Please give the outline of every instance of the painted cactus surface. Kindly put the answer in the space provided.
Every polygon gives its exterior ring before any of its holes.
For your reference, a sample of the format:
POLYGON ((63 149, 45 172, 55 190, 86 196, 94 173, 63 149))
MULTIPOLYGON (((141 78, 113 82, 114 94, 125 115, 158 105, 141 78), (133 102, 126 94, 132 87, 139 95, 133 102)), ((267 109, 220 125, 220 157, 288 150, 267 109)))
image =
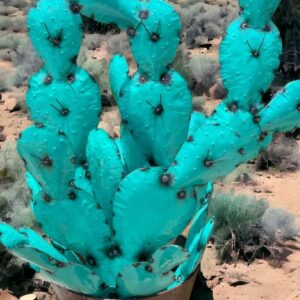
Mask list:
POLYGON ((239 0, 242 8, 240 17, 231 23, 222 42, 220 52, 221 72, 228 95, 210 117, 192 112, 190 91, 184 78, 171 67, 179 44, 181 27, 179 16, 169 4, 161 0, 142 1, 108 0, 41 0, 30 11, 28 21, 29 35, 44 64, 41 70, 31 78, 27 95, 27 102, 34 125, 23 132, 18 142, 18 150, 27 168, 27 180, 32 193, 31 206, 37 220, 49 239, 45 240, 32 230, 23 228, 18 231, 5 224, 0 224, 0 241, 13 253, 30 262, 43 278, 73 291, 105 298, 127 298, 150 295, 173 288, 185 281, 198 266, 213 229, 213 219, 208 218, 207 206, 213 189, 212 183, 215 179, 226 175, 240 164, 251 159, 269 145, 275 132, 289 130, 300 126, 300 81, 291 82, 265 107, 261 101, 262 95, 272 82, 282 49, 278 31, 271 18, 280 0, 239 0), (136 73, 130 77, 128 63, 121 54, 114 56, 109 67, 111 88, 120 110, 122 122, 120 139, 113 139, 104 131, 97 128, 101 111, 101 91, 90 75, 76 64, 83 32, 81 14, 106 23, 115 23, 127 31, 133 55, 138 65, 136 73), (185 247, 170 244, 187 226, 193 220, 185 247))

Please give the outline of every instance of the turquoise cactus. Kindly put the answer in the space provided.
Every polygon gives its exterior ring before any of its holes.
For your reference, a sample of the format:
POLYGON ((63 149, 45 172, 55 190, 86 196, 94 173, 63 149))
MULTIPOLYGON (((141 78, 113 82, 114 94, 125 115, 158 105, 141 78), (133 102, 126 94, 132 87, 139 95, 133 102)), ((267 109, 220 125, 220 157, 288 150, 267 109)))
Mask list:
POLYGON ((213 219, 208 217, 208 206, 215 179, 228 174, 240 164, 254 157, 271 142, 273 133, 292 129, 300 124, 300 81, 291 82, 265 107, 261 101, 262 95, 272 82, 274 70, 278 67, 281 47, 278 31, 270 19, 280 0, 240 0, 242 9, 240 17, 229 26, 220 48, 221 73, 228 96, 209 117, 191 111, 191 95, 186 82, 171 66, 180 40, 180 18, 172 7, 163 0, 142 1, 108 0, 40 0, 29 14, 28 25, 31 41, 44 62, 43 68, 30 79, 27 102, 34 125, 23 132, 18 143, 18 149, 27 169, 27 180, 32 194, 31 207, 43 231, 49 237, 49 243, 29 229, 15 230, 4 224, 0 224, 0 241, 13 253, 28 261, 44 278, 72 291, 105 298, 126 298, 152 295, 179 286, 193 273, 199 264, 213 229, 213 219), (80 13, 105 23, 116 23, 121 28, 127 30, 133 54, 138 66, 136 73, 130 77, 128 64, 122 55, 114 56, 109 67, 111 88, 120 110, 122 119, 120 139, 113 139, 104 131, 97 128, 101 111, 100 90, 89 74, 75 64, 83 34, 80 13), (192 225, 184 247, 171 244, 193 219, 192 225))

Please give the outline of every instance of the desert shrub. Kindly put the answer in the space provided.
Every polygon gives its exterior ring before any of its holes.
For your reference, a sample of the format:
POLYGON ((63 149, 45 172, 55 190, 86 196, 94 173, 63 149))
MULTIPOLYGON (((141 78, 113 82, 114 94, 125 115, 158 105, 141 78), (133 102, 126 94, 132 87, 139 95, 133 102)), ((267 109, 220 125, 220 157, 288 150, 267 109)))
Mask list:
POLYGON ((86 61, 87 61, 89 55, 88 53, 88 49, 84 44, 80 49, 79 55, 78 55, 77 59, 77 63, 79 66, 83 66, 86 61))
POLYGON ((180 46, 177 51, 175 59, 173 63, 172 64, 172 68, 181 74, 187 81, 191 89, 193 85, 193 76, 190 67, 190 59, 189 54, 185 51, 184 47, 180 46))
POLYGON ((18 87, 22 86, 24 82, 28 80, 28 79, 33 73, 38 71, 42 67, 42 62, 37 55, 30 42, 28 39, 23 39, 20 43, 16 50, 16 56, 13 62, 16 68, 10 77, 11 83, 12 81, 13 86, 18 87))
POLYGON ((23 162, 21 160, 18 156, 16 152, 15 145, 11 143, 8 143, 0 149, 0 184, 3 184, 16 181, 21 177, 23 176, 24 172, 23 162))
POLYGON ((0 19, 0 30, 5 31, 5 30, 9 30, 17 33, 18 32, 23 32, 27 31, 27 18, 25 17, 17 17, 5 16, 1 16, 0 19))
POLYGON ((271 249, 276 245, 287 239, 291 239, 299 234, 299 230, 297 226, 294 222, 295 218, 287 212, 280 209, 269 208, 268 203, 264 200, 260 200, 242 195, 237 196, 232 194, 217 194, 211 201, 210 211, 215 217, 215 228, 213 236, 219 258, 223 262, 230 262, 234 260, 241 259, 251 262, 255 258, 261 258, 267 255, 277 254, 271 249), (278 232, 282 233, 280 236, 278 232))
POLYGON ((86 69, 100 86, 101 87, 102 97, 102 102, 103 106, 110 106, 113 104, 112 95, 110 89, 109 77, 108 72, 108 62, 106 59, 102 59, 99 61, 95 59, 87 59, 82 66, 86 69))
POLYGON ((1 2, 5 5, 14 7, 20 9, 26 8, 28 5, 27 1, 25 0, 2 0, 1 2))
POLYGON ((106 41, 107 45, 106 46, 108 53, 113 54, 111 55, 117 54, 119 53, 124 54, 130 51, 130 47, 127 35, 125 32, 123 32, 121 33, 116 35, 112 35, 110 34, 106 35, 106 41))
POLYGON ((279 134, 274 140, 268 149, 262 152, 256 161, 256 166, 257 170, 265 170, 274 169, 282 172, 287 171, 295 171, 299 168, 300 164, 300 154, 299 147, 297 143, 294 139, 285 137, 286 136, 279 134))
POLYGON ((223 99, 227 96, 227 92, 223 85, 222 79, 218 76, 214 85, 209 89, 209 93, 208 93, 211 99, 223 99))
POLYGON ((10 17, 2 16, 0 18, 0 30, 3 31, 8 30, 8 28, 9 28, 11 24, 10 17))
POLYGON ((25 172, 22 160, 20 158, 17 153, 15 144, 11 143, 6 143, 0 150, 0 196, 2 200, 2 208, 0 211, 0 220, 7 222, 17 227, 24 226, 34 226, 34 221, 30 209, 28 208, 30 195, 25 180, 25 172))
POLYGON ((103 42, 103 36, 99 34, 95 33, 93 34, 85 34, 84 40, 83 41, 83 45, 85 45, 86 46, 88 50, 97 50, 95 49, 100 48, 103 42))
POLYGON ((192 102, 193 110, 199 112, 206 113, 205 108, 205 106, 206 98, 201 96, 195 96, 197 97, 193 97, 192 102))
POLYGON ((244 196, 236 196, 229 194, 219 194, 211 200, 211 212, 215 217, 215 229, 213 237, 215 241, 218 254, 221 261, 229 261, 240 258, 247 258, 247 247, 260 245, 261 241, 261 235, 259 223, 268 206, 266 201, 244 196))
POLYGON ((3 49, 1 50, 0 51, 0 60, 3 61, 8 61, 10 62, 14 60, 16 56, 16 52, 14 50, 8 49, 3 49))
POLYGON ((120 33, 120 29, 114 24, 106 24, 99 22, 95 21, 94 19, 84 16, 82 16, 84 26, 84 30, 85 32, 93 34, 94 33, 105 34, 110 32, 113 34, 120 33))
POLYGON ((17 33, 18 32, 27 32, 27 17, 23 17, 23 16, 21 17, 11 18, 12 22, 11 27, 10 25, 10 30, 17 33))
POLYGON ((0 93, 12 90, 12 86, 7 75, 7 72, 3 70, 0 70, 0 93))
POLYGON ((243 183, 241 184, 248 185, 254 185, 256 184, 253 178, 253 174, 254 170, 253 165, 248 164, 244 163, 246 164, 242 164, 239 166, 231 173, 225 177, 221 179, 221 182, 224 184, 228 184, 234 182, 243 183))
POLYGON ((8 16, 13 14, 17 12, 18 10, 17 8, 10 6, 0 6, 0 15, 3 16, 8 16))
POLYGON ((200 96, 204 94, 209 95, 209 90, 216 84, 221 84, 219 72, 220 67, 218 60, 212 57, 208 56, 196 56, 198 57, 193 57, 190 61, 189 65, 192 77, 194 83, 193 86, 193 90, 195 94, 200 96))
POLYGON ((268 237, 270 241, 283 240, 288 240, 294 238, 295 236, 299 236, 300 232, 300 228, 296 224, 295 220, 295 216, 292 215, 285 210, 280 208, 268 208, 265 212, 262 218, 261 222, 263 230, 268 237))
POLYGON ((105 90, 109 89, 109 83, 107 70, 108 68, 108 64, 107 60, 103 59, 99 61, 100 60, 92 59, 88 59, 83 65, 83 66, 90 74, 101 87, 101 89, 105 90))
POLYGON ((213 39, 223 35, 230 21, 234 19, 238 12, 238 7, 234 1, 232 1, 228 4, 225 5, 219 1, 215 1, 210 3, 206 1, 196 1, 185 1, 180 4, 179 12, 182 18, 182 24, 184 36, 184 40, 187 46, 191 48, 202 46, 208 44, 213 39))
POLYGON ((8 33, 5 34, 0 36, 0 49, 7 49, 16 50, 18 47, 20 43, 20 38, 14 34, 8 33))

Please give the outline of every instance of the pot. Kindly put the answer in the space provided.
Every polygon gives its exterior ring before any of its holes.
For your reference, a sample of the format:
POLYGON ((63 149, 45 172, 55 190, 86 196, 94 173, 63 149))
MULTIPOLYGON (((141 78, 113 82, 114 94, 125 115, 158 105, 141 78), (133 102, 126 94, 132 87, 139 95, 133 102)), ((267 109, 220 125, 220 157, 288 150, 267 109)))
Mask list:
MULTIPOLYGON (((139 298, 133 298, 136 300, 190 300, 191 295, 195 282, 197 276, 199 271, 198 267, 193 274, 181 285, 171 290, 163 292, 155 296, 139 298)), ((54 286, 54 290, 57 296, 57 300, 109 300, 107 299, 96 298, 76 293, 66 289, 59 286, 54 286)), ((114 300, 120 300, 119 298, 114 300)))

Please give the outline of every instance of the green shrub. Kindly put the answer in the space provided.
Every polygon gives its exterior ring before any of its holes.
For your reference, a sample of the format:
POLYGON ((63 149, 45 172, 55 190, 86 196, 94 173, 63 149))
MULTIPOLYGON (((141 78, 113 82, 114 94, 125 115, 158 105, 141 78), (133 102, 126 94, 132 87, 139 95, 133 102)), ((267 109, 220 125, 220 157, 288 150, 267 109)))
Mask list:
POLYGON ((215 228, 213 236, 219 257, 222 262, 229 262, 232 260, 239 258, 246 258, 247 247, 255 245, 258 246, 261 242, 261 234, 260 221, 268 206, 267 202, 263 200, 258 200, 245 196, 237 196, 230 194, 219 194, 212 199, 210 208, 212 213, 215 217, 215 228))
POLYGON ((217 194, 211 201, 210 210, 211 214, 215 216, 215 228, 213 236, 219 258, 221 262, 230 262, 233 260, 242 259, 250 262, 258 256, 264 257, 264 255, 276 255, 272 250, 273 246, 278 245, 284 240, 292 238, 299 234, 299 229, 294 222, 295 218, 287 212, 280 209, 269 208, 268 203, 264 200, 260 200, 242 195, 237 196, 230 194, 217 194), (280 231, 281 235, 278 234, 280 231))

